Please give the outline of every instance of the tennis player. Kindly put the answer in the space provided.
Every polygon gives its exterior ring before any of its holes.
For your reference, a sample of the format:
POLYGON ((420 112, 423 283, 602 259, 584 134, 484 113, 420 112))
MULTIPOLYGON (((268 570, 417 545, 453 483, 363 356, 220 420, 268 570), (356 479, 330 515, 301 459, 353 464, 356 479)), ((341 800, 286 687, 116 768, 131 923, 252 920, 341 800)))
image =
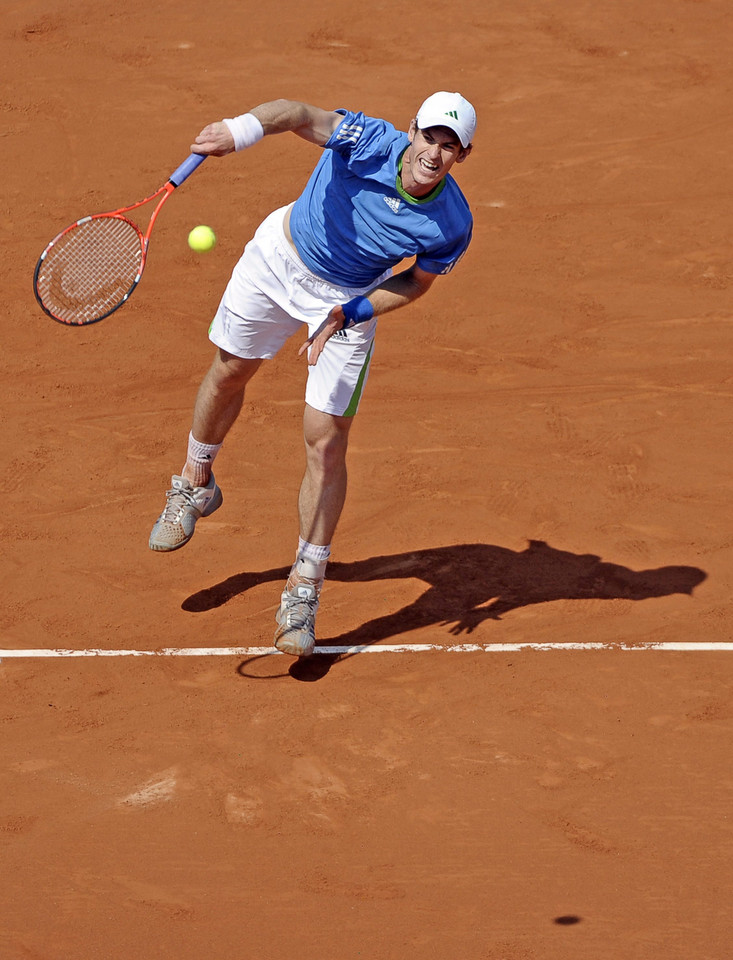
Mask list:
POLYGON ((438 276, 449 272, 463 256, 471 240, 473 219, 467 202, 449 171, 470 154, 477 120, 473 106, 458 93, 438 92, 425 99, 405 134, 383 120, 345 109, 329 111, 291 100, 267 101, 243 115, 206 125, 190 149, 195 153, 219 157, 254 146, 263 136, 289 131, 325 149, 302 193, 295 203, 275 211, 260 225, 232 273, 208 334, 217 351, 196 398, 185 466, 172 480, 165 507, 152 530, 148 546, 155 551, 174 551, 190 541, 197 521, 219 509, 223 497, 212 472, 213 462, 242 407, 246 385, 264 360, 273 358, 289 337, 307 326, 307 337, 299 352, 308 358, 304 421, 306 465, 298 502, 300 533, 296 557, 276 615, 275 647, 292 656, 309 656, 315 647, 315 618, 334 535, 345 499, 347 481, 346 454, 350 427, 361 400, 371 360, 378 317, 407 304, 426 293, 438 276), (414 258, 409 268, 393 274, 396 264, 414 258))

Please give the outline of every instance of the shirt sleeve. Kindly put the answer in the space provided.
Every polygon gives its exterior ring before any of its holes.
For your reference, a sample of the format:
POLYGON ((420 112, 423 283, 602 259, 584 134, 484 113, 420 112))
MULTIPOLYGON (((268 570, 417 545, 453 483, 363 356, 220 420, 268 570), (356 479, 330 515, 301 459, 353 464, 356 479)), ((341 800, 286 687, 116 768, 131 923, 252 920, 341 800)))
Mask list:
POLYGON ((472 236, 472 222, 464 234, 455 242, 443 248, 432 250, 424 254, 419 254, 416 259, 416 265, 425 272, 442 275, 450 272, 462 258, 469 246, 472 236))
POLYGON ((394 127, 386 121, 365 116, 362 112, 356 112, 343 109, 339 109, 334 112, 342 114, 344 118, 326 143, 324 148, 332 150, 348 163, 388 155, 394 142, 396 132, 394 127))

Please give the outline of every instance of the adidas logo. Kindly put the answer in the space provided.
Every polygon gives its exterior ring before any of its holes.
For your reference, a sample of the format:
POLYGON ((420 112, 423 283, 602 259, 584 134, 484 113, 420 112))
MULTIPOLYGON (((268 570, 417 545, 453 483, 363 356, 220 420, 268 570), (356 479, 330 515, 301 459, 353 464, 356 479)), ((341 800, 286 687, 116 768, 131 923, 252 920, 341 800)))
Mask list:
POLYGON ((332 338, 342 340, 348 341, 347 330, 341 329, 332 334, 332 338))
POLYGON ((450 110, 452 111, 447 111, 445 115, 457 120, 459 119, 458 114, 456 110, 450 110))
POLYGON ((349 142, 353 145, 356 145, 364 130, 363 125, 353 124, 342 124, 337 134, 337 140, 345 142, 349 142))
POLYGON ((386 197, 386 195, 383 199, 396 214, 399 210, 401 202, 399 198, 395 197, 386 197))

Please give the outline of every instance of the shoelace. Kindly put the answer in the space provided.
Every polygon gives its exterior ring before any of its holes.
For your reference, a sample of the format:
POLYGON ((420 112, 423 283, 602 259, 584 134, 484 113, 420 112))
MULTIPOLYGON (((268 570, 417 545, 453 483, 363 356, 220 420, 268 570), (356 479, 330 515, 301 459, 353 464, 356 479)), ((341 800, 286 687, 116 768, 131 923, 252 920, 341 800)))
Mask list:
POLYGON ((300 628, 307 626, 310 618, 315 617, 318 604, 318 598, 291 597, 287 605, 287 610, 286 617, 288 626, 300 628))
POLYGON ((166 494, 166 505, 161 518, 163 522, 174 522, 179 518, 182 511, 186 505, 198 509, 192 491, 180 488, 170 488, 166 494))

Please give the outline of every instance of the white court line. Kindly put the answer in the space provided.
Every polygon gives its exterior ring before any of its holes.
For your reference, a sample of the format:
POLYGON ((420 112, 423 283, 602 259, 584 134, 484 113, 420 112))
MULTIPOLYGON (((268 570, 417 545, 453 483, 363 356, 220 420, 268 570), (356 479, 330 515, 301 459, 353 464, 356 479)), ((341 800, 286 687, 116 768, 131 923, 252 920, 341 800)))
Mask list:
MULTIPOLYGON (((594 642, 560 643, 525 642, 521 643, 463 644, 450 645, 432 644, 384 644, 345 646, 317 646, 313 652, 318 655, 377 653, 411 653, 436 652, 463 653, 510 653, 533 650, 542 651, 591 651, 595 650, 701 652, 733 652, 733 642, 650 642, 634 644, 594 642)), ((95 648, 87 649, 0 649, 0 659, 104 657, 134 657, 157 656, 171 657, 254 656, 284 655, 274 647, 203 647, 199 648, 163 648, 156 650, 110 649, 95 648)))

